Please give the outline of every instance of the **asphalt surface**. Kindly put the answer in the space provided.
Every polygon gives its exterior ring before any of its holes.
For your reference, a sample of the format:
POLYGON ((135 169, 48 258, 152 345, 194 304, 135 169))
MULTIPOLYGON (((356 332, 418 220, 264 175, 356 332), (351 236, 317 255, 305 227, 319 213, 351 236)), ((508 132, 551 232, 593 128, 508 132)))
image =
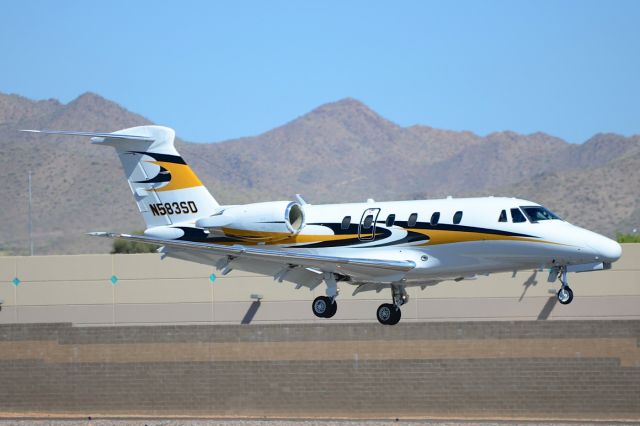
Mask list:
POLYGON ((8 419, 0 420, 0 426, 396 426, 492 426, 518 425, 527 426, 565 426, 588 425, 592 426, 640 424, 636 422, 586 422, 582 421, 570 422, 522 421, 515 420, 483 421, 466 420, 462 421, 418 420, 289 420, 255 420, 251 419, 241 420, 211 419, 151 419, 67 419, 63 420, 57 419, 8 419))

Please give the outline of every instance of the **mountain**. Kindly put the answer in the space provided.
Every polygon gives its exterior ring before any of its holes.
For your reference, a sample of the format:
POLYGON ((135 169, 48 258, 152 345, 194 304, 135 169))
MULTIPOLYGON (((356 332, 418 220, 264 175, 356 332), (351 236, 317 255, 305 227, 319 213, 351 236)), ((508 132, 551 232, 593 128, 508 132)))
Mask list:
MULTIPOLYGON (((516 193, 523 198, 532 199, 551 207, 563 218, 577 225, 612 236, 616 231, 623 230, 627 232, 640 226, 640 149, 640 138, 635 137, 635 148, 608 162, 598 165, 608 153, 621 145, 627 148, 633 147, 633 139, 626 140, 614 138, 604 145, 607 150, 600 155, 594 156, 591 164, 565 171, 541 173, 506 189, 505 193, 516 193)), ((577 164, 582 163, 585 153, 581 152, 572 160, 577 164)), ((601 140, 601 134, 595 137, 601 140)))
MULTIPOLYGON (((523 135, 508 131, 493 133, 483 137, 467 132, 458 132, 422 126, 401 127, 380 116, 357 100, 349 98, 321 106, 291 122, 260 135, 210 144, 196 144, 176 140, 179 151, 221 203, 228 204, 290 198, 300 192, 312 203, 365 200, 372 197, 379 200, 429 198, 450 195, 514 195, 542 202, 571 221, 608 234, 637 225, 640 220, 639 190, 640 136, 626 137, 613 134, 599 134, 579 146, 543 133, 523 135)), ((23 128, 107 131, 151 123, 147 119, 93 93, 85 93, 66 105, 54 100, 35 101, 15 95, 0 94, 0 174, 4 183, 0 188, 0 251, 23 254, 27 247, 27 172, 33 172, 33 232, 37 253, 72 253, 109 251, 110 242, 84 236, 85 232, 96 230, 130 231, 144 228, 114 152, 90 144, 85 138, 53 137, 16 132, 23 128)))
POLYGON ((96 228, 107 229, 121 223, 126 229, 137 229, 142 226, 122 172, 118 161, 113 152, 91 145, 86 138, 48 137, 17 132, 17 129, 83 129, 94 131, 105 129, 109 131, 150 122, 142 117, 127 111, 116 104, 88 92, 66 105, 53 101, 33 102, 14 95, 0 95, 1 112, 7 115, 0 116, 0 175, 4 184, 0 187, 0 208, 2 215, 0 222, 0 250, 22 253, 26 249, 28 205, 27 190, 27 172, 33 170, 33 231, 36 253, 62 253, 103 252, 109 250, 110 242, 94 241, 82 234, 96 228))

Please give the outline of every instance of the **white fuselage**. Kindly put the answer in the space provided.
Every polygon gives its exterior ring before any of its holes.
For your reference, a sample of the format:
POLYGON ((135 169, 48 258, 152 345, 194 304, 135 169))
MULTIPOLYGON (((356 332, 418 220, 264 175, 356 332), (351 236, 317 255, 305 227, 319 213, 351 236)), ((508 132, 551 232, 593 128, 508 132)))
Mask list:
POLYGON ((435 200, 384 202, 314 205, 304 204, 304 225, 296 235, 284 239, 278 234, 260 233, 261 240, 247 231, 240 237, 230 238, 234 231, 229 229, 224 237, 207 236, 206 241, 213 243, 254 245, 281 250, 354 258, 413 261, 417 266, 402 279, 407 285, 466 277, 471 275, 524 269, 597 263, 612 263, 620 257, 620 244, 603 236, 558 219, 532 221, 523 214, 522 207, 541 207, 538 203, 514 198, 484 197, 480 198, 451 198, 435 200), (514 221, 512 209, 518 209, 521 213, 520 221, 514 221), (503 210, 507 216, 500 221, 503 210), (456 212, 462 212, 460 217, 456 218, 456 212), (440 215, 435 221, 434 213, 440 215))

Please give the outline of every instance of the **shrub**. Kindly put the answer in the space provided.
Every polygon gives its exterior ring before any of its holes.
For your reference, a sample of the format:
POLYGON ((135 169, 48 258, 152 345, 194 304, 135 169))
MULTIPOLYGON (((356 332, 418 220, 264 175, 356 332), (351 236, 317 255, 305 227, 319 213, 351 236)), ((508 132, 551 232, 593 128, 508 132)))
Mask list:
POLYGON ((617 242, 622 243, 640 243, 640 234, 634 233, 626 234, 622 233, 618 233, 617 232, 616 237, 617 242))
MULTIPOLYGON (((155 253, 160 246, 159 245, 139 242, 119 239, 114 239, 113 243, 112 254, 123 254, 146 253, 155 253)), ((136 232, 135 235, 141 235, 143 232, 136 232)))

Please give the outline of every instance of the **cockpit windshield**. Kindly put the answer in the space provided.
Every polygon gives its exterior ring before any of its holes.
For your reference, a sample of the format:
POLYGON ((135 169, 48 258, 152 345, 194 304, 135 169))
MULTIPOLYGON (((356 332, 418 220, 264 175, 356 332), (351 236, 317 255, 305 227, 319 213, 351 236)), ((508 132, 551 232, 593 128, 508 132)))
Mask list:
POLYGON ((521 208, 531 222, 536 222, 544 220, 562 220, 561 218, 549 210, 541 206, 522 206, 521 208))

